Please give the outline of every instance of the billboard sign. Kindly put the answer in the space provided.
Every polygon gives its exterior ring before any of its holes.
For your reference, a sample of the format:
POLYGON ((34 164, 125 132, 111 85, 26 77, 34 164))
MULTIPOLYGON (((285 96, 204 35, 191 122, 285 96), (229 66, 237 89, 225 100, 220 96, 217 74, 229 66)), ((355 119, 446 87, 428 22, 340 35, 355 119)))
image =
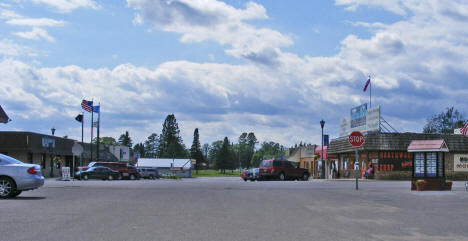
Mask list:
POLYGON ((468 172, 468 155, 466 154, 455 154, 454 157, 454 171, 457 172, 468 172))
POLYGON ((366 125, 367 108, 367 104, 363 104, 361 105, 353 108, 352 107, 350 116, 351 122, 351 128, 353 128, 361 126, 366 125))
POLYGON ((342 118, 340 121, 339 137, 343 137, 348 136, 351 132, 358 131, 363 133, 374 132, 380 132, 380 106, 378 106, 373 108, 367 109, 367 103, 362 105, 354 108, 352 108, 350 117, 342 118))

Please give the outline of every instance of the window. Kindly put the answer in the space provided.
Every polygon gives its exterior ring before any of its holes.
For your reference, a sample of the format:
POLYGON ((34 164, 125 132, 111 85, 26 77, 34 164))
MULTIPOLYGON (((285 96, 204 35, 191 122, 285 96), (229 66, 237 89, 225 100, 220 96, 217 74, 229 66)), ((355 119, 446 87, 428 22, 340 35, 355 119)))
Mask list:
POLYGON ((441 177, 444 175, 443 170, 443 153, 431 152, 425 153, 414 153, 414 177, 441 177))
POLYGON ((30 153, 29 151, 28 155, 28 159, 29 163, 33 163, 33 153, 30 153))
POLYGON ((424 153, 417 153, 415 154, 414 169, 415 167, 414 176, 417 177, 423 177, 425 176, 424 169, 424 153))
POLYGON ((281 167, 282 166, 281 161, 273 161, 273 167, 281 167))
POLYGON ((260 167, 271 167, 273 163, 272 161, 267 161, 265 160, 261 162, 260 167))

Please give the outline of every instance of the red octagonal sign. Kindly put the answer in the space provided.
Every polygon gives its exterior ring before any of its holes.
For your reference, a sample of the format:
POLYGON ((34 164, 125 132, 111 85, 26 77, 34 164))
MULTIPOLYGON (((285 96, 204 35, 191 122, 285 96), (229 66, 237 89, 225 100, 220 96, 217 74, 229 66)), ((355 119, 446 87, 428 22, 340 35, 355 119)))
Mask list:
POLYGON ((365 141, 365 139, 362 133, 355 131, 350 134, 348 138, 349 143, 354 147, 360 147, 365 141))

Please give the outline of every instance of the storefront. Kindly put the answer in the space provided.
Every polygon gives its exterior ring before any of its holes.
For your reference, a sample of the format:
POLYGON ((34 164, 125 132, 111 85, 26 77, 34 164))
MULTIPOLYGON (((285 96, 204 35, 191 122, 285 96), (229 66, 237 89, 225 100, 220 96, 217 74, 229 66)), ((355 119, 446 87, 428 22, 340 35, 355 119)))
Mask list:
MULTIPOLYGON (((444 140, 449 152, 443 154, 445 159, 442 169, 448 179, 459 180, 464 180, 468 178, 468 138, 462 135, 452 134, 433 134, 411 133, 373 133, 365 135, 365 143, 358 149, 360 169, 359 176, 361 179, 366 169, 372 164, 374 171, 374 178, 379 179, 412 180, 413 176, 413 161, 415 157, 415 152, 408 151, 408 147, 413 140, 444 140)), ((348 142, 347 138, 332 140, 328 149, 327 148, 328 155, 336 155, 338 160, 339 172, 341 177, 350 178, 354 178, 355 173, 353 165, 355 160, 354 148, 348 142)))

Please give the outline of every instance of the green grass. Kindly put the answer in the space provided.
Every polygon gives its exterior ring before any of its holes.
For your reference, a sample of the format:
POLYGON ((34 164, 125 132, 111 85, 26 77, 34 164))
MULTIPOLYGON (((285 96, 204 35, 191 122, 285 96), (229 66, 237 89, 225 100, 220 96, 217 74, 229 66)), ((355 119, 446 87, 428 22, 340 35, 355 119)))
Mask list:
POLYGON ((231 170, 226 170, 226 173, 224 174, 220 173, 220 171, 216 170, 208 169, 210 170, 198 170, 198 174, 197 175, 195 170, 192 170, 192 177, 238 177, 240 176, 240 172, 238 171, 231 172, 231 170))

